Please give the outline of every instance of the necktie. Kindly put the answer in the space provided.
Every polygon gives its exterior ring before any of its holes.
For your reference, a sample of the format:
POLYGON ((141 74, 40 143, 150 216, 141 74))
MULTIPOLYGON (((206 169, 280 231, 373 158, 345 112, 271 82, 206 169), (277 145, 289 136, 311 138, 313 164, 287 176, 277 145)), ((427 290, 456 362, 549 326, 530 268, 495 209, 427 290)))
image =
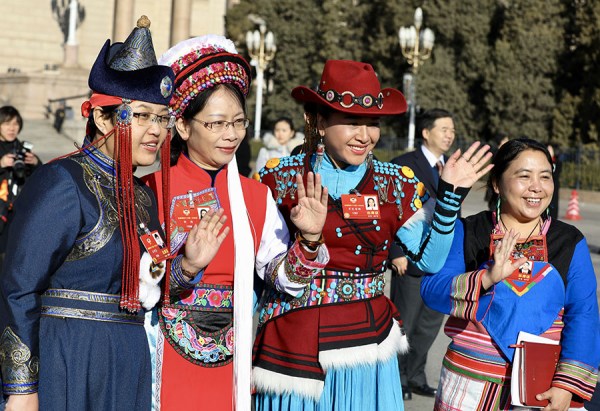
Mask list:
POLYGON ((439 181, 439 177, 440 177, 442 171, 443 165, 441 162, 442 161, 437 161, 435 165, 432 167, 432 171, 434 179, 435 186, 437 187, 439 181))

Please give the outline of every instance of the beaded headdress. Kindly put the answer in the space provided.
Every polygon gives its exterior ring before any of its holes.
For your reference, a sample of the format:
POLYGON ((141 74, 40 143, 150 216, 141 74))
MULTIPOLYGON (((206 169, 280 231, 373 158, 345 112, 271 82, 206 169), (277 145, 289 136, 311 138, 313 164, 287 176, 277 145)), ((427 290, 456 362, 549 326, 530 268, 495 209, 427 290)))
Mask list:
POLYGON ((169 65, 172 69, 176 76, 174 91, 170 104, 171 115, 180 118, 191 101, 201 92, 221 84, 231 84, 238 88, 243 95, 247 96, 251 81, 251 70, 249 64, 242 56, 238 54, 232 41, 222 36, 214 35, 207 35, 189 39, 182 42, 173 47, 160 57, 159 64, 169 65))

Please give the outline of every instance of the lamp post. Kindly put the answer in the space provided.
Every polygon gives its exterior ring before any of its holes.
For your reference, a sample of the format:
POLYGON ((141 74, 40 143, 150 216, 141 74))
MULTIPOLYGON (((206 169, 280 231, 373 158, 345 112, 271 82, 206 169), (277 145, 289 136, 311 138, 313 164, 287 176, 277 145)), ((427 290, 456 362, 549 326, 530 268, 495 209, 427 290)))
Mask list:
POLYGON ((435 37, 433 31, 427 27, 421 30, 423 18, 422 8, 418 7, 415 11, 414 18, 414 25, 410 27, 401 27, 399 30, 399 40, 402 53, 412 67, 412 73, 406 73, 404 77, 404 89, 409 107, 409 129, 407 150, 414 150, 415 126, 416 96, 416 78, 419 66, 430 57, 433 48, 435 37))
POLYGON ((66 42, 64 46, 65 51, 64 64, 65 67, 76 67, 78 64, 78 45, 76 35, 77 24, 78 14, 78 0, 70 0, 69 7, 69 16, 68 33, 66 42))
POLYGON ((264 72, 270 61, 274 58, 276 51, 276 47, 274 37, 272 32, 267 32, 266 23, 261 23, 258 30, 248 31, 246 35, 246 41, 249 54, 251 58, 250 64, 256 67, 257 76, 256 79, 256 98, 254 139, 259 141, 261 126, 262 104, 262 99, 264 76, 264 72))

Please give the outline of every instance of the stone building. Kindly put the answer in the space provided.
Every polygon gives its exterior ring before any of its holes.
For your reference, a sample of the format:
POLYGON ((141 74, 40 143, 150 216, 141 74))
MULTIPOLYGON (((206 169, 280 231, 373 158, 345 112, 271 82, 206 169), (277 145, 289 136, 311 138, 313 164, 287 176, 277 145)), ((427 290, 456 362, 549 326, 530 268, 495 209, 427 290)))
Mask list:
POLYGON ((139 16, 146 15, 150 18, 154 45, 158 56, 180 40, 209 33, 224 34, 224 18, 227 8, 234 0, 23 0, 1 0, 0 6, 0 105, 10 104, 16 106, 25 118, 32 119, 51 118, 54 112, 63 101, 72 117, 79 118, 79 108, 89 90, 87 86, 88 73, 104 41, 109 38, 114 41, 123 41, 132 30, 139 16), (85 15, 74 32, 66 30, 64 34, 57 20, 56 11, 63 11, 71 2, 83 9, 85 15))

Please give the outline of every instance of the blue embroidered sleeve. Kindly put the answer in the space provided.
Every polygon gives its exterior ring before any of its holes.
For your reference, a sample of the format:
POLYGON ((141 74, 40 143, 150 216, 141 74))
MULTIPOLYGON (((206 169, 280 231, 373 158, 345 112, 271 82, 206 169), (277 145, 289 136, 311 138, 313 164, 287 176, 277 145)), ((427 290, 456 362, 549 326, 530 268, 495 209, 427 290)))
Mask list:
POLYGON ((452 315, 467 319, 481 321, 484 317, 493 299, 493 287, 484 294, 480 294, 481 283, 480 276, 476 273, 465 273, 464 250, 464 228, 461 220, 457 220, 455 228, 453 241, 448 256, 441 270, 437 273, 423 276, 421 284, 421 295, 426 305, 430 308, 448 315, 452 315))
POLYGON ((195 285, 200 282, 204 274, 204 270, 199 271, 193 279, 191 279, 183 274, 182 269, 181 262, 183 258, 183 255, 179 255, 173 259, 171 266, 170 293, 173 294, 177 294, 182 291, 188 289, 194 288, 195 285))
POLYGON ((600 332, 597 295, 596 297, 597 283, 593 265, 590 256, 588 245, 584 237, 577 245, 571 261, 567 277, 565 312, 563 320, 565 324, 563 339, 563 347, 562 356, 595 365, 600 364, 600 332))
POLYGON ((467 189, 459 188, 454 191, 452 186, 440 180, 437 196, 432 216, 431 206, 429 201, 425 203, 425 207, 418 212, 401 227, 396 234, 403 246, 403 251, 420 270, 429 273, 438 272, 442 267, 450 249, 454 234, 454 227, 462 202, 468 193, 467 189))
POLYGON ((463 245, 464 237, 463 224, 459 221, 455 225, 454 238, 449 253, 448 257, 441 271, 433 275, 426 275, 422 277, 421 288, 421 293, 423 300, 428 307, 445 314, 450 314, 452 307, 452 303, 450 297, 454 275, 465 272, 464 253, 463 245))

